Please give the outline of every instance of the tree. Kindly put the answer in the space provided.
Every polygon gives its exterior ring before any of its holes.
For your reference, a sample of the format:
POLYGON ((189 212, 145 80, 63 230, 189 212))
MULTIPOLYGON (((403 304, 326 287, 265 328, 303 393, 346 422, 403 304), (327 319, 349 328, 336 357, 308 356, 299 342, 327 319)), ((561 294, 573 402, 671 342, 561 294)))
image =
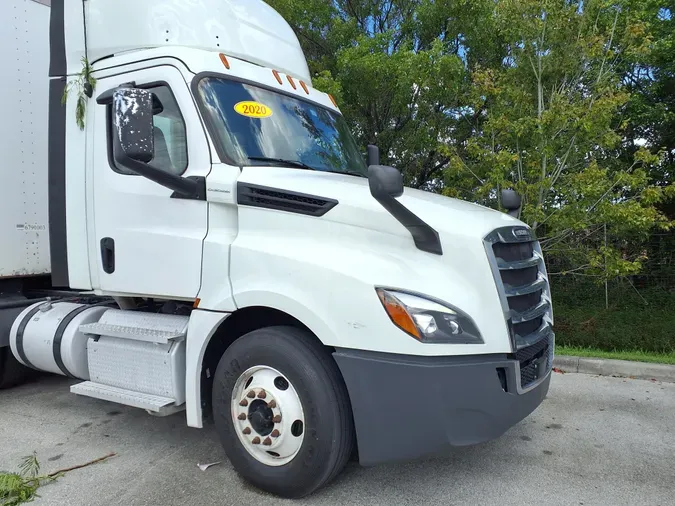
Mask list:
POLYGON ((269 1, 293 25, 308 56, 315 86, 335 95, 361 143, 378 142, 385 162, 400 167, 410 185, 498 207, 500 188, 515 187, 524 197, 523 219, 536 230, 551 260, 563 272, 608 278, 637 272, 645 256, 640 243, 653 228, 667 229, 673 225, 658 207, 675 192, 668 177, 654 178, 669 155, 648 146, 626 149, 630 135, 638 135, 639 122, 626 117, 640 105, 626 76, 630 68, 657 60, 654 22, 659 0, 614 0, 322 0, 273 0, 269 1))

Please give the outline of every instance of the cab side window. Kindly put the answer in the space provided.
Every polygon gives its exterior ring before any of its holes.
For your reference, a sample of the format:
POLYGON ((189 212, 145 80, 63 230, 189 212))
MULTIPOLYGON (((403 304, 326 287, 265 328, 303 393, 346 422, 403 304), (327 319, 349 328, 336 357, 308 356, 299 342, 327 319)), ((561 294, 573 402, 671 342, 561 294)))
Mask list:
MULTIPOLYGON (((184 173, 188 165, 187 143, 185 122, 181 114, 177 103, 168 85, 158 85, 146 88, 155 95, 153 120, 154 132, 154 156, 149 165, 175 175, 180 175, 184 173)), ((112 155, 112 104, 108 108, 108 149, 110 164, 114 171, 122 174, 134 175, 129 169, 116 165, 112 155)))

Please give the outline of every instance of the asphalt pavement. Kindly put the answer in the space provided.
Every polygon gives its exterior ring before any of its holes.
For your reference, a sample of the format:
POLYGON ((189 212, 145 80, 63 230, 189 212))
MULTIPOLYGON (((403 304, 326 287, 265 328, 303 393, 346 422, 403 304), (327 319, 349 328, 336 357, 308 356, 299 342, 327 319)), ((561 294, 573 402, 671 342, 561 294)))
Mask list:
MULTIPOLYGON (((415 462, 363 468, 353 462, 335 482, 297 504, 318 505, 508 505, 675 505, 675 384, 577 374, 554 374, 549 395, 537 411, 496 441, 415 462)), ((70 379, 46 376, 33 383, 0 393, 0 469, 15 469, 21 457, 36 451, 46 473, 80 464, 115 451, 118 455, 105 462, 70 472, 56 482, 42 487, 35 505, 97 506, 102 505, 257 505, 293 504, 253 489, 236 475, 223 453, 212 427, 201 430, 186 427, 183 414, 156 419, 143 411, 69 394, 70 379), (222 464, 201 472, 197 464, 223 460, 222 464)))

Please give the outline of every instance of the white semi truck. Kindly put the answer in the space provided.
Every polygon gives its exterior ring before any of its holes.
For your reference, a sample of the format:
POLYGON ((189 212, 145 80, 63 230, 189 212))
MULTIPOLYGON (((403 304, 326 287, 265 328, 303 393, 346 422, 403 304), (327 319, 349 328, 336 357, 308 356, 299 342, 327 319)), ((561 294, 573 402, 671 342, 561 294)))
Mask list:
POLYGON ((159 416, 184 411, 188 426, 199 428, 212 419, 233 468, 254 485, 283 497, 304 497, 333 478, 353 455, 364 465, 415 457, 496 438, 535 409, 547 394, 554 348, 553 320, 548 280, 540 248, 531 230, 516 218, 518 202, 506 213, 404 187, 398 170, 379 165, 376 147, 369 147, 367 164, 333 98, 313 88, 305 58, 291 27, 271 8, 260 0, 114 0, 4 0, 1 8, 0 235, 0 385, 16 385, 30 368, 73 377, 72 393, 144 409, 159 416))

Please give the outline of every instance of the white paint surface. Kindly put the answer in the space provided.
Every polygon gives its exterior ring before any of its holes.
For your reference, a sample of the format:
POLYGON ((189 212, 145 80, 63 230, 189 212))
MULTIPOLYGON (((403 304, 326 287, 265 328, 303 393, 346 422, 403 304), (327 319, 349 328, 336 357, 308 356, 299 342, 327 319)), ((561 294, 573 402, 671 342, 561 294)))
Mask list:
POLYGON ((0 277, 26 276, 50 272, 47 172, 48 69, 49 63, 49 7, 27 0, 3 0, 0 18, 0 67, 2 75, 0 82, 0 108, 2 115, 0 122, 0 277))
MULTIPOLYGON (((93 62, 105 57, 142 48, 181 46, 216 51, 279 70, 311 84, 311 77, 296 35, 286 21, 273 9, 261 0, 135 0, 90 0, 85 3, 87 24, 87 45, 89 60, 93 62)), ((66 48, 69 75, 80 71, 84 48, 82 16, 82 0, 65 0, 66 5, 65 14, 68 33, 66 48)))

